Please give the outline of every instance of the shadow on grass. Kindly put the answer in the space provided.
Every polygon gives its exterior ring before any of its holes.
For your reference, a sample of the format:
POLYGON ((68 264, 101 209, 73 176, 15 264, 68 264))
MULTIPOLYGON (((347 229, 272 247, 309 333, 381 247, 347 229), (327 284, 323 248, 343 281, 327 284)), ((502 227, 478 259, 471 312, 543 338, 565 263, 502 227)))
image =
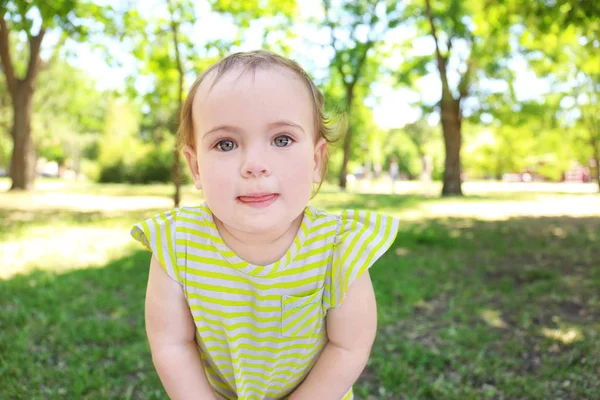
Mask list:
MULTIPOLYGON (((379 317, 378 335, 368 367, 356 386, 357 399, 477 399, 482 398, 573 399, 594 398, 600 390, 600 342, 597 337, 600 326, 600 249, 597 245, 600 231, 600 218, 562 218, 516 218, 506 221, 483 221, 466 218, 448 218, 403 224, 392 248, 371 271, 378 301, 379 317)), ((100 268, 74 271, 58 275, 39 271, 0 282, 0 398, 123 398, 142 399, 165 398, 152 364, 143 326, 143 305, 150 253, 140 251, 100 268)), ((381 207, 387 207, 385 196, 378 195, 381 207)))
POLYGON ((141 399, 166 398, 153 368, 145 334, 143 316, 145 291, 150 254, 141 250, 128 257, 114 261, 101 268, 74 271, 58 275, 40 270, 0 282, 0 399, 90 398, 118 398, 141 399))

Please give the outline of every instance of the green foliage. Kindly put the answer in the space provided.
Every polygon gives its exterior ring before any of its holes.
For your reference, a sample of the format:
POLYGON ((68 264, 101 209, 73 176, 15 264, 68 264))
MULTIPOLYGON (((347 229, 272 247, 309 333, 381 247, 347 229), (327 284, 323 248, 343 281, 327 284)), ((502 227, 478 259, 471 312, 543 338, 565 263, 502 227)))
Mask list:
MULTIPOLYGON (((512 9, 518 18, 510 23, 518 27, 521 32, 519 43, 530 65, 538 75, 546 77, 553 85, 553 93, 546 96, 546 100, 550 100, 555 123, 564 133, 561 140, 545 140, 540 142, 557 160, 564 167, 574 160, 578 160, 585 166, 591 160, 596 159, 593 163, 598 164, 600 141, 600 96, 600 9, 597 2, 556 0, 552 2, 534 1, 522 4, 513 0, 503 0, 503 5, 512 9), (549 149, 548 143, 554 143, 555 148, 549 149)), ((600 174, 597 180, 600 186, 600 174)))
MULTIPOLYGON (((343 158, 343 149, 339 146, 329 146, 329 158, 328 162, 327 171, 326 181, 333 184, 338 180, 341 169, 343 158)), ((349 170, 352 171, 352 169, 349 170)))
MULTIPOLYGON (((37 80, 37 88, 33 101, 32 132, 38 155, 52 161, 57 161, 61 164, 78 160, 87 147, 102 130, 106 105, 106 94, 96 89, 96 83, 85 72, 73 67, 59 57, 47 65, 37 80)), ((8 140, 12 126, 12 109, 7 91, 0 91, 0 136, 4 135, 3 139, 8 140)), ((15 42, 11 49, 16 69, 20 73, 25 69, 27 52, 15 42)), ((0 165, 9 160, 13 147, 6 144, 1 149, 10 153, 0 155, 0 165)), ((6 89, 6 83, 3 78, 0 82, 0 90, 6 89)))
POLYGON ((114 99, 109 102, 105 124, 105 129, 99 146, 98 165, 98 172, 94 170, 93 164, 85 166, 92 175, 97 175, 98 182, 111 183, 142 183, 167 182, 171 180, 171 174, 172 154, 174 146, 174 137, 167 137, 158 144, 142 141, 139 137, 139 113, 133 110, 131 104, 114 99))
POLYGON ((339 4, 332 4, 330 0, 323 1, 325 15, 322 25, 328 28, 331 39, 331 45, 334 52, 330 67, 336 72, 332 72, 330 79, 336 79, 340 81, 335 85, 345 89, 342 95, 345 100, 343 105, 348 113, 352 111, 347 108, 351 105, 353 88, 357 85, 368 87, 376 78, 380 62, 377 52, 377 46, 389 30, 395 28, 403 18, 399 11, 400 3, 396 1, 386 1, 372 0, 360 2, 344 1, 339 4), (364 69, 371 63, 370 74, 364 69))
POLYGON ((161 143, 159 146, 153 146, 146 156, 142 158, 138 164, 135 167, 136 172, 133 178, 130 182, 135 183, 145 183, 143 184, 158 182, 170 182, 172 179, 171 171, 172 167, 173 150, 175 146, 174 140, 170 138, 161 143))
POLYGON ((76 163, 97 140, 103 130, 108 96, 94 87, 97 84, 82 71, 71 66, 66 62, 59 59, 40 75, 37 92, 34 98, 33 129, 32 133, 35 140, 39 155, 51 161, 57 161, 61 165, 68 160, 76 163))
MULTIPOLYGON (((121 11, 88 1, 78 2, 67 0, 51 2, 33 1, 5 1, 0 4, 11 32, 11 49, 16 76, 24 77, 28 63, 27 33, 36 34, 36 14, 59 39, 86 41, 95 48, 115 34, 136 59, 136 70, 129 78, 124 93, 130 98, 129 114, 135 115, 125 139, 108 133, 121 129, 106 116, 109 96, 97 90, 86 74, 66 64, 66 51, 57 51, 38 76, 32 125, 38 156, 83 168, 88 176, 110 181, 146 182, 170 180, 171 140, 178 122, 179 73, 172 36, 173 21, 177 27, 184 87, 188 87, 201 71, 227 53, 238 50, 248 29, 262 27, 262 46, 289 55, 295 51, 292 45, 301 31, 299 2, 287 0, 251 1, 209 0, 211 10, 238 26, 235 39, 210 41, 196 35, 197 8, 191 0, 173 0, 156 3, 158 12, 147 13, 134 6, 120 5, 121 11)), ((441 56, 447 60, 449 90, 456 99, 463 92, 463 140, 462 163, 469 177, 499 177, 506 173, 533 169, 549 179, 557 179, 576 160, 587 166, 600 142, 598 125, 600 82, 600 55, 598 7, 594 2, 557 0, 553 1, 479 0, 468 2, 455 1, 431 2, 441 56), (529 68, 551 85, 551 93, 534 100, 517 99, 514 80, 522 56, 529 68)), ((345 112, 353 135, 348 172, 366 163, 388 165, 392 156, 398 157, 401 171, 415 178, 422 169, 422 153, 434 155, 436 176, 443 172, 443 136, 422 121, 388 133, 376 126, 370 109, 378 99, 372 99, 371 84, 419 86, 421 78, 435 71, 436 54, 423 51, 431 48, 431 28, 423 1, 374 0, 365 2, 322 1, 327 17, 310 20, 321 37, 320 43, 333 49, 328 73, 319 75, 328 113, 345 112), (403 30, 398 44, 386 34, 397 27, 403 30)), ((12 110, 4 78, 0 84, 0 140, 0 168, 6 168, 11 153, 10 135, 12 110)), ((341 141, 332 147, 328 178, 341 172, 341 141)), ((417 103, 425 117, 440 105, 417 103)), ((107 62, 116 63, 114 52, 105 47, 107 62)))
POLYGON ((13 146, 12 142, 9 138, 9 135, 2 132, 0 132, 0 169, 7 170, 10 163, 10 159, 12 152, 12 146, 13 146))
POLYGON ((89 40, 94 35, 105 35, 115 33, 114 21, 118 20, 117 15, 111 6, 98 4, 92 1, 58 0, 53 1, 37 0, 5 0, 0 5, 0 13, 7 22, 10 31, 15 33, 22 32, 26 36, 19 36, 19 40, 31 38, 41 32, 40 28, 46 31, 54 30, 59 34, 72 40, 81 41, 89 40))
POLYGON ((398 162, 399 172, 405 174, 410 178, 414 178, 418 176, 422 169, 419 150, 418 150, 416 145, 411 140, 404 130, 400 129, 395 129, 389 131, 385 141, 386 144, 385 149, 386 158, 385 165, 388 166, 392 156, 396 157, 398 162))
POLYGON ((86 165, 86 170, 92 179, 97 174, 97 181, 101 183, 122 183, 141 184, 162 183, 171 182, 172 178, 171 172, 172 164, 172 147, 164 148, 166 143, 172 142, 172 140, 167 140, 160 146, 151 146, 146 144, 138 143, 137 146, 140 146, 135 153, 130 153, 129 157, 124 157, 118 158, 99 164, 99 171, 96 171, 94 164, 92 163, 86 165))
POLYGON ((298 3, 293 0, 276 0, 260 1, 252 0, 248 1, 220 0, 208 0, 213 11, 231 16, 237 22, 241 24, 245 28, 249 27, 252 21, 260 18, 271 17, 284 17, 289 23, 296 14, 298 10, 298 3))
POLYGON ((136 137, 138 132, 138 117, 129 104, 111 99, 108 105, 103 136, 101 141, 98 161, 101 167, 99 178, 99 182, 122 182, 126 180, 134 166, 148 151, 147 147, 136 137))
POLYGON ((174 146, 174 137, 168 137, 158 144, 150 142, 143 142, 139 137, 139 113, 134 110, 130 104, 121 100, 113 99, 109 102, 105 124, 105 129, 99 146, 98 165, 99 171, 94 171, 95 166, 89 164, 86 166, 93 176, 97 174, 99 182, 112 183, 140 183, 167 182, 171 180, 172 153, 174 146))

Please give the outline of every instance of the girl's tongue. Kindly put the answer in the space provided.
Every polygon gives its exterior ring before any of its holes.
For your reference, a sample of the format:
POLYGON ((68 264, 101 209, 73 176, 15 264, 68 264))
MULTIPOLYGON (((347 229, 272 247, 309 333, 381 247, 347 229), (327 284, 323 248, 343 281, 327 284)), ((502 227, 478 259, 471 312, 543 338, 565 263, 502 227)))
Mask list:
POLYGON ((275 193, 265 194, 267 193, 262 193, 258 194, 243 196, 239 196, 238 199, 241 203, 254 207, 266 207, 273 203, 277 199, 279 195, 275 193))

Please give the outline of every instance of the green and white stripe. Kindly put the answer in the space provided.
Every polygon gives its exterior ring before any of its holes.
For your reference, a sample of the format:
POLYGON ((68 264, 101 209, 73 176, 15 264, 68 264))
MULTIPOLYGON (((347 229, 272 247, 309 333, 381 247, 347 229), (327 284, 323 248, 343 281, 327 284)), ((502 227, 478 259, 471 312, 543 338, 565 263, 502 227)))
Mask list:
MULTIPOLYGON (((169 276, 182 286, 197 328, 196 340, 205 365, 209 381, 218 397, 225 399, 280 399, 292 392, 308 374, 327 342, 325 319, 328 310, 341 304, 350 284, 374 263, 392 244, 398 228, 398 221, 391 217, 369 212, 348 210, 339 215, 331 215, 308 206, 295 241, 280 260, 270 265, 254 265, 243 260, 227 247, 219 234, 207 204, 196 207, 185 207, 161 213, 134 226, 131 232, 133 237, 154 253, 169 276)), ((343 399, 352 399, 351 389, 343 399)))

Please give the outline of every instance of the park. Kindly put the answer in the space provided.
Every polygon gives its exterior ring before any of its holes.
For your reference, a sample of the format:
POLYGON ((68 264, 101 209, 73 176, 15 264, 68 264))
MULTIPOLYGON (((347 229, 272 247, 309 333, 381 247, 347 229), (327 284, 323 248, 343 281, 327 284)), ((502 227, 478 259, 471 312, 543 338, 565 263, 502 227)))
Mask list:
POLYGON ((354 387, 355 399, 597 399, 600 388, 600 8, 593 2, 558 0, 551 2, 420 0, 311 1, 273 0, 262 2, 155 0, 150 2, 106 1, 53 2, 11 0, 0 4, 0 399, 168 399, 154 367, 144 325, 144 304, 150 255, 130 237, 131 226, 169 208, 202 204, 203 192, 196 189, 174 139, 188 87, 204 69, 228 54, 262 48, 294 59, 308 71, 325 98, 325 112, 337 139, 330 144, 326 179, 309 204, 332 213, 350 209, 370 210, 396 217, 401 223, 393 245, 370 271, 377 302, 377 334, 368 363, 354 387))

